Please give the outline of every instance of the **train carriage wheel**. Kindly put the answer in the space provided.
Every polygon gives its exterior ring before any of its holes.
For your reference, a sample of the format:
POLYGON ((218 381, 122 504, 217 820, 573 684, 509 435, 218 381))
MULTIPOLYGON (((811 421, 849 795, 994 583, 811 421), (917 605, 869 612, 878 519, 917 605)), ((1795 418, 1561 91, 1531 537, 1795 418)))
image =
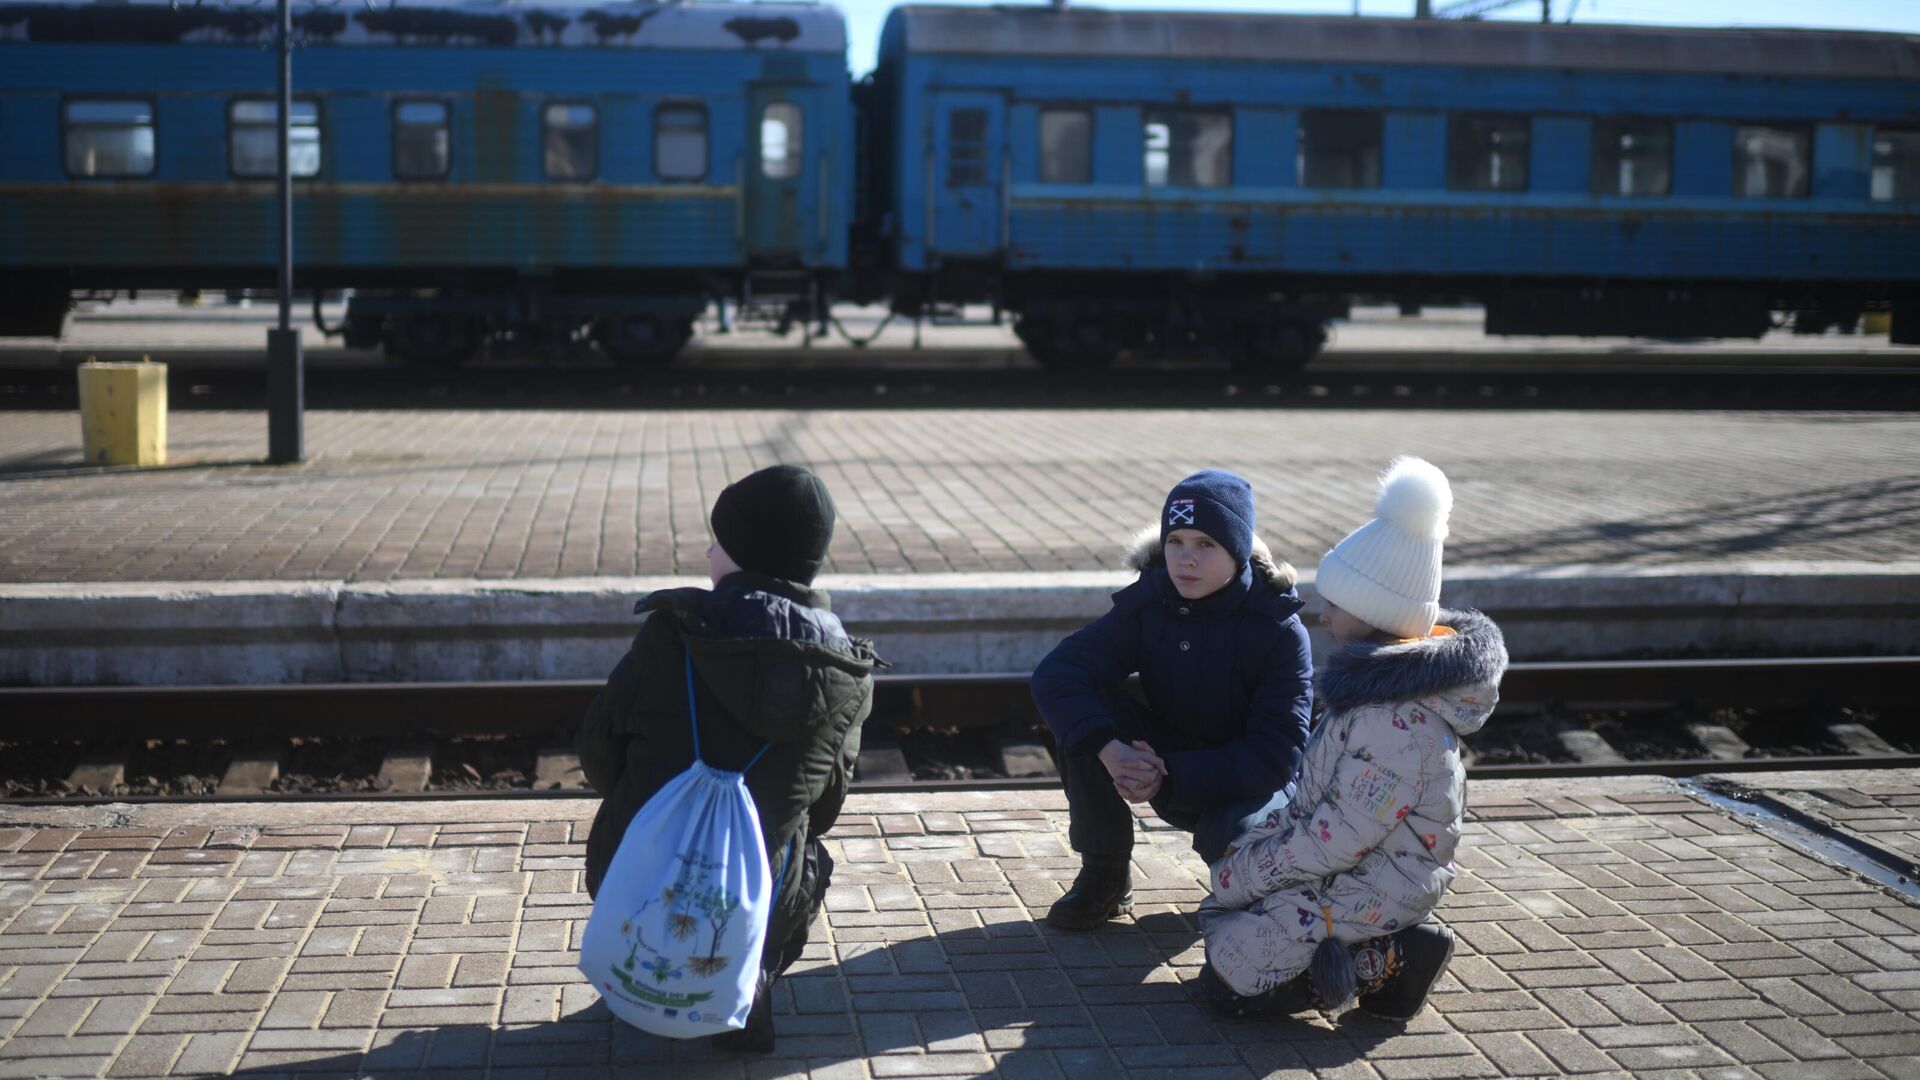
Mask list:
POLYGON ((1048 318, 1022 318, 1014 329, 1037 363, 1050 370, 1069 371, 1097 370, 1111 365, 1121 347, 1113 328, 1102 319, 1086 317, 1065 324, 1048 318))
POLYGON ((1247 330, 1244 347, 1232 350, 1230 355, 1231 365, 1236 371, 1270 374, 1288 374, 1301 370, 1318 355, 1326 339, 1325 329, 1320 324, 1301 320, 1277 320, 1251 324, 1247 330))
POLYGON ((393 352, 407 365, 418 367, 457 367, 477 350, 480 339, 480 328, 475 320, 459 315, 440 313, 409 314, 396 319, 390 344, 393 352))
POLYGON ((593 328, 594 340, 608 357, 621 364, 652 365, 670 363, 692 337, 692 322, 688 320, 644 313, 619 316, 605 316, 595 321, 593 328))

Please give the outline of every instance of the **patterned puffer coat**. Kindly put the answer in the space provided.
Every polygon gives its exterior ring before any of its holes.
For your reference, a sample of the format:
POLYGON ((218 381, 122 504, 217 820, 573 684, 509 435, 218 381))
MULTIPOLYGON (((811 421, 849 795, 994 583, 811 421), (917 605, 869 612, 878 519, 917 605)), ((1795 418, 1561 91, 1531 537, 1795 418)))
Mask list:
POLYGON ((1443 611, 1432 636, 1389 644, 1353 643, 1332 655, 1317 687, 1328 712, 1308 743, 1295 799, 1243 834, 1211 871, 1213 894, 1199 910, 1209 964, 1236 993, 1253 996, 1305 971, 1317 945, 1330 934, 1350 944, 1418 923, 1431 914, 1456 874, 1453 861, 1464 812, 1465 778, 1458 737, 1480 729, 1495 706, 1507 656, 1498 626, 1477 611, 1443 611))

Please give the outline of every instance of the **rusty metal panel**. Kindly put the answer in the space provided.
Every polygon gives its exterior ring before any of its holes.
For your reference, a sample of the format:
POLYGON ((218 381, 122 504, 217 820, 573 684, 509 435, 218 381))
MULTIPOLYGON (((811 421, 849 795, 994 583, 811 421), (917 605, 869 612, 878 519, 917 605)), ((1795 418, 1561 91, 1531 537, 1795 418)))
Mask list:
MULTIPOLYGON (((567 193, 534 185, 464 185, 422 190, 394 185, 318 185, 295 198, 296 242, 306 265, 401 270, 412 267, 599 269, 726 266, 739 262, 732 227, 733 189, 606 188, 567 193)), ((0 185, 0 205, 23 226, 0 239, 0 265, 241 267, 265 265, 273 255, 270 184, 198 184, 190 185, 0 185)))
MULTIPOLYGON (((844 53, 847 41, 843 15, 832 6, 799 2, 760 6, 725 3, 625 4, 524 7, 482 0, 428 3, 344 5, 306 1, 295 4, 294 22, 304 45, 405 45, 424 41, 446 46, 525 46, 844 53)), ((232 44, 238 42, 271 42, 275 25, 270 8, 154 2, 75 2, 71 0, 12 0, 0 18, 0 41, 232 44)))
POLYGON ((1009 263, 1021 270, 1264 271, 1350 275, 1418 274, 1521 277, 1686 278, 1920 282, 1920 265, 1907 256, 1920 248, 1920 219, 1889 214, 1728 212, 1623 208, 1514 208, 1457 202, 1314 201, 1310 196, 1239 201, 1021 196, 1015 191, 1009 263))
POLYGON ((1220 60, 1356 63, 1842 78, 1920 79, 1920 36, 1832 31, 1675 28, 1279 15, 995 7, 975 8, 912 6, 897 10, 908 52, 952 54, 1155 58, 1193 62, 1220 60))

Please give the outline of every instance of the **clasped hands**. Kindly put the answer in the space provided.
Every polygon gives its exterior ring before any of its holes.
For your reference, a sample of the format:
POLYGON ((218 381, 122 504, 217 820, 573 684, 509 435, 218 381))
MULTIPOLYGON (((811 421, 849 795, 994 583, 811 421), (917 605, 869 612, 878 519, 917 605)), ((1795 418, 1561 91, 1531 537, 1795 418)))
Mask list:
POLYGON ((1158 793, 1167 774, 1166 764, 1145 741, 1136 740, 1129 744, 1116 738, 1108 742, 1098 753, 1099 759, 1108 770, 1121 797, 1129 803, 1145 803, 1158 793))

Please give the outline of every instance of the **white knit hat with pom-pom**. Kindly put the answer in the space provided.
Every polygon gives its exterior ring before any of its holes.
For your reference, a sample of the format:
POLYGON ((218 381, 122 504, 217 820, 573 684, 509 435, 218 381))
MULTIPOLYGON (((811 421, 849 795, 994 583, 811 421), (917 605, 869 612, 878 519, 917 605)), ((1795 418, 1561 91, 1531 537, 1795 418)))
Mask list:
POLYGON ((1324 598, 1375 628, 1406 638, 1427 636, 1438 617, 1443 547, 1452 500, 1449 484, 1441 470, 1418 457, 1397 457, 1382 476, 1373 519, 1348 535, 1322 558, 1315 583, 1316 591, 1324 598))

